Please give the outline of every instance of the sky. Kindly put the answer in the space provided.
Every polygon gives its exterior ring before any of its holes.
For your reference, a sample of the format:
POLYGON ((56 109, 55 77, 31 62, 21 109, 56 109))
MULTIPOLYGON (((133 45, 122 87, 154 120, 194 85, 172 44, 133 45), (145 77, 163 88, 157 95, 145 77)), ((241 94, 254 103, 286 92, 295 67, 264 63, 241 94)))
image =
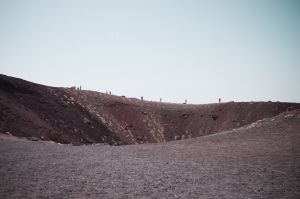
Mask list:
POLYGON ((147 0, 5 0, 0 0, 0 73, 51 86, 65 87, 81 85, 83 89, 102 92, 111 91, 113 94, 139 98, 143 96, 146 100, 170 102, 181 103, 186 99, 190 103, 200 104, 205 103, 216 103, 220 97, 223 101, 275 101, 300 102, 300 1, 295 0, 147 0))

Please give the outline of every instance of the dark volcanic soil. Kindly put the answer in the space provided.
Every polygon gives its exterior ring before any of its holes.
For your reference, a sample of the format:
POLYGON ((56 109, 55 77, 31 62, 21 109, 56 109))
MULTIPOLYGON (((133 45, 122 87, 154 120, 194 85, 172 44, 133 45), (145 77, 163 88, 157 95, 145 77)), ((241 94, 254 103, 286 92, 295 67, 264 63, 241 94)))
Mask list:
POLYGON ((0 198, 153 198, 288 198, 300 199, 300 111, 292 111, 279 116, 263 120, 241 128, 240 129, 203 137, 165 143, 119 146, 97 145, 88 145, 80 146, 64 145, 48 142, 34 142, 8 136, 0 138, 0 198))
POLYGON ((31 139, 50 140, 61 143, 83 144, 100 143, 106 143, 113 145, 151 143, 158 143, 202 136, 233 129, 246 125, 267 117, 272 117, 288 110, 300 109, 300 104, 294 103, 266 102, 246 102, 240 103, 232 102, 216 104, 199 105, 179 104, 151 102, 105 94, 99 92, 78 90, 75 88, 60 88, 44 86, 4 75, 0 75, 0 133, 8 132, 19 137, 27 137, 31 139))

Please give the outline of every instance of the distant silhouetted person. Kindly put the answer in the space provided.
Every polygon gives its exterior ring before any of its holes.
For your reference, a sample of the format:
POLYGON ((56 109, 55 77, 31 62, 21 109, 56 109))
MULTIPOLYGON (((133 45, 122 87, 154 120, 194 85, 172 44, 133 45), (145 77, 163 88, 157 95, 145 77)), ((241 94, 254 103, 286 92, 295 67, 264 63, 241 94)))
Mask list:
POLYGON ((141 96, 141 100, 143 100, 143 96, 141 96))
POLYGON ((187 104, 187 100, 185 100, 184 104, 187 104))
POLYGON ((80 84, 79 90, 81 90, 81 86, 80 84))
POLYGON ((160 102, 162 102, 162 98, 160 98, 160 102))
POLYGON ((110 96, 111 95, 111 91, 109 91, 110 96))
POLYGON ((219 103, 221 103, 221 98, 219 98, 219 103))

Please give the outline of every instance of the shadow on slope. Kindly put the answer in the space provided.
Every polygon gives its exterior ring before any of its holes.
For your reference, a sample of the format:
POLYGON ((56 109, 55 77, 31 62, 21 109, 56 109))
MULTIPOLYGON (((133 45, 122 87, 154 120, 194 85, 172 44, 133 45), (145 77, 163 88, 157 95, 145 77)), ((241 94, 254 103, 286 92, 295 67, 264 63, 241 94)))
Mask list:
POLYGON ((275 116, 285 111, 300 108, 300 104, 292 103, 268 102, 232 102, 216 104, 197 105, 151 102, 130 98, 115 96, 92 91, 79 90, 75 88, 62 88, 50 87, 33 83, 1 74, 0 79, 0 133, 9 132, 15 136, 24 137, 32 137, 43 140, 51 140, 61 143, 83 144, 96 143, 107 143, 112 145, 154 143, 197 137, 240 127, 254 122, 263 118, 275 116))

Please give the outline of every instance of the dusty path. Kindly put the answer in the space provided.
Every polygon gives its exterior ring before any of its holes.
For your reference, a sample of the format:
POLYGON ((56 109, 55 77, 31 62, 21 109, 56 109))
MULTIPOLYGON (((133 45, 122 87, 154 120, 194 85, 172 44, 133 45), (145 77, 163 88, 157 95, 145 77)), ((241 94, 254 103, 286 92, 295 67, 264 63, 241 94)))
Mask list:
POLYGON ((300 198, 300 117, 299 113, 287 115, 254 124, 247 128, 216 135, 161 144, 152 144, 121 146, 117 147, 100 145, 94 146, 80 146, 62 145, 46 142, 35 142, 10 139, 0 139, 0 198, 300 198))

